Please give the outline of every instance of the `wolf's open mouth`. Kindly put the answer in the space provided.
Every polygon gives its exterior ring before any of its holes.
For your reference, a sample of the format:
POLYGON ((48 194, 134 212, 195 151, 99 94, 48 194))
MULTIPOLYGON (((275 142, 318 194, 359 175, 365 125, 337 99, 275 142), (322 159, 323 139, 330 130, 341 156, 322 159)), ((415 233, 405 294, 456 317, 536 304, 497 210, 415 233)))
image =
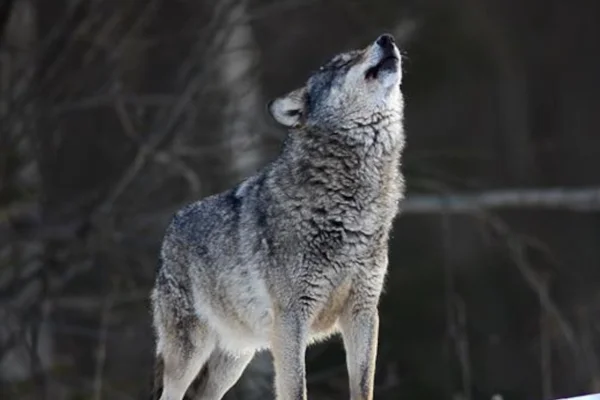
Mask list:
POLYGON ((372 67, 368 69, 365 75, 365 79, 373 79, 377 78, 378 73, 382 70, 395 71, 397 67, 398 59, 395 55, 390 55, 383 58, 379 63, 372 67))

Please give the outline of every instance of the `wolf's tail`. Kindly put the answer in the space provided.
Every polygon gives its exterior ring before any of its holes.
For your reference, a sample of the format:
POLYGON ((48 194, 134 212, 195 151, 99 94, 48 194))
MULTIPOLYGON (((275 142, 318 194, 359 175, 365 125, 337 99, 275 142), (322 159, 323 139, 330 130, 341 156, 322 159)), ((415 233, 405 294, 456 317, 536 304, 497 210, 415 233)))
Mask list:
MULTIPOLYGON (((151 400, 160 400, 163 390, 164 359, 161 354, 158 354, 155 359, 151 395, 151 400)), ((203 389, 208 377, 208 370, 206 364, 200 371, 188 389, 184 398, 184 400, 191 400, 198 397, 198 395, 203 389)))

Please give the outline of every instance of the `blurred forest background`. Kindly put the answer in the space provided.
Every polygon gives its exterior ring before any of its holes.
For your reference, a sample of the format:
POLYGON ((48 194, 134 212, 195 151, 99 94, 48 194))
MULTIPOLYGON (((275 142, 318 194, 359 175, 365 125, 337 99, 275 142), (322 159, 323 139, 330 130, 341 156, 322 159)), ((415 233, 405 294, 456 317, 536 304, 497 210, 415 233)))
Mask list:
MULTIPOLYGON (((596 0, 152 0, 2 0, 0 8, 0 399, 147 399, 153 359, 153 340, 147 299, 156 268, 159 242, 170 217, 180 206, 233 185, 276 156, 285 133, 267 118, 265 102, 300 85, 310 72, 338 51, 365 46, 383 32, 393 33, 404 52, 407 145, 403 165, 409 191, 404 213, 398 218, 392 238, 389 279, 381 305, 382 320, 376 383, 376 399, 547 400, 600 390, 600 61, 600 2, 596 0)), ((310 399, 348 399, 347 378, 340 340, 311 348, 307 355, 310 399)), ((259 355, 227 399, 272 399, 270 355, 259 355)))

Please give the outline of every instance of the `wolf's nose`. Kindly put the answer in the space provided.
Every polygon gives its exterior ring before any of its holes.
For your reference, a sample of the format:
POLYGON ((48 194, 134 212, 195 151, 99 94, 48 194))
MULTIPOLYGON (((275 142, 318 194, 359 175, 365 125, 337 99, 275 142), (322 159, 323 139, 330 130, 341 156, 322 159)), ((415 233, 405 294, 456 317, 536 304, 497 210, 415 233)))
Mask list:
POLYGON ((395 41, 393 36, 389 34, 384 34, 380 36, 379 36, 377 40, 376 41, 377 44, 385 50, 391 49, 394 45, 395 41))

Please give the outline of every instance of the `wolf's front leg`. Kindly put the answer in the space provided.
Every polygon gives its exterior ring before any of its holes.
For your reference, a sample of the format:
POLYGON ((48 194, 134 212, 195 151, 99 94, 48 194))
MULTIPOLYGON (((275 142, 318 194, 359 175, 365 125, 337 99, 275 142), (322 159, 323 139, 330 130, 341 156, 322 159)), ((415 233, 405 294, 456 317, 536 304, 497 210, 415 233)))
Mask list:
POLYGON ((273 355, 275 370, 275 391, 277 400, 307 400, 306 387, 305 354, 307 339, 307 327, 304 319, 294 313, 283 314, 275 318, 273 328, 271 343, 271 350, 273 355))
POLYGON ((340 319, 340 323, 346 355, 346 360, 349 377, 351 400, 372 400, 378 339, 379 318, 377 309, 373 308, 361 310, 351 310, 351 306, 340 319))

